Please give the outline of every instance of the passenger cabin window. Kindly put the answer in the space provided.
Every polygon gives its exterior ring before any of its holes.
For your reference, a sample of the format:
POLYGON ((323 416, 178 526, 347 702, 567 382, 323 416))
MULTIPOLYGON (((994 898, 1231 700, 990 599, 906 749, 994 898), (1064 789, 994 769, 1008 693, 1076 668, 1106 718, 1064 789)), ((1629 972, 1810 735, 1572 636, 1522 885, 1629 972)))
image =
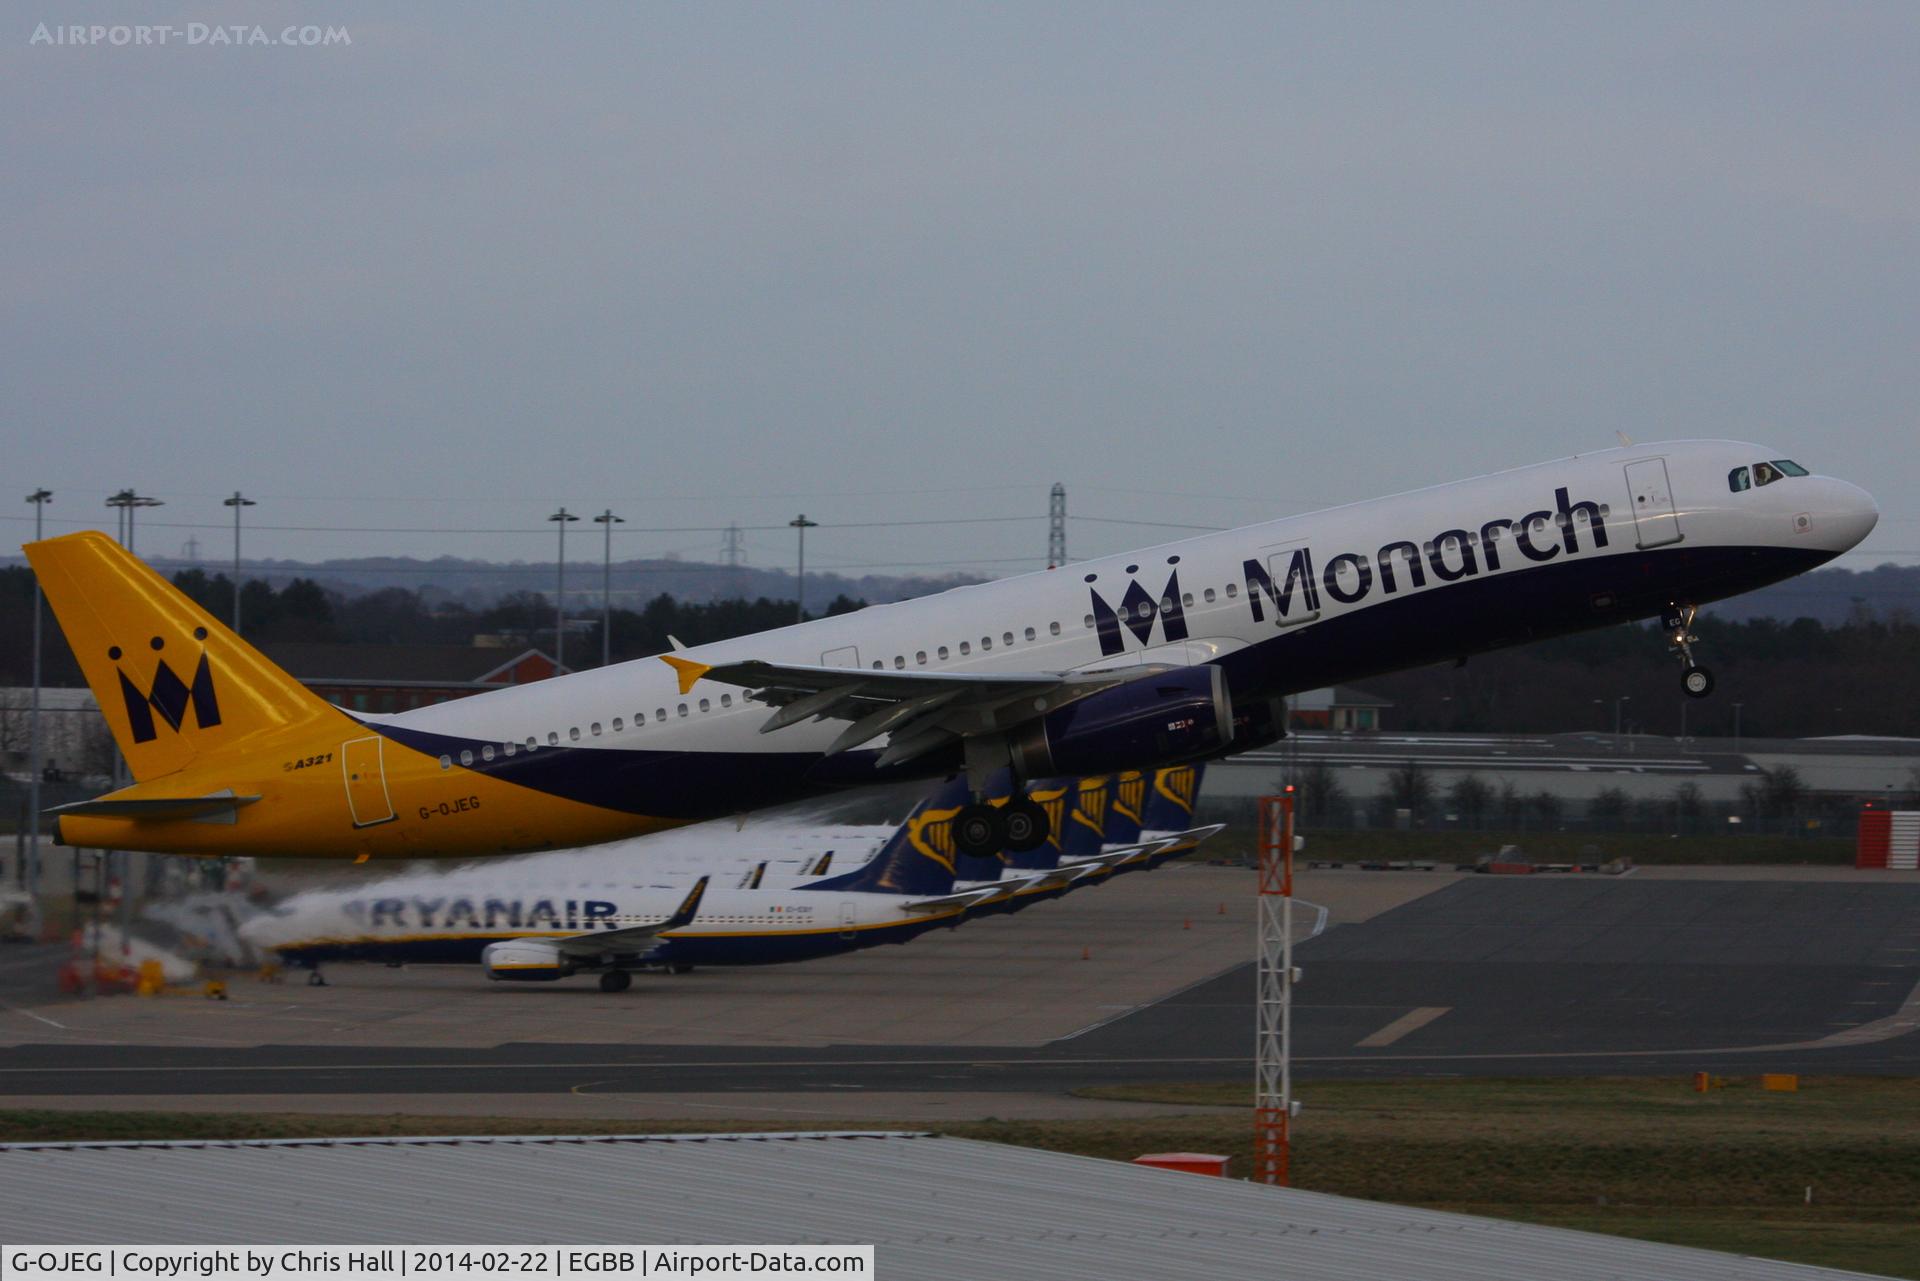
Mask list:
POLYGON ((595 736, 600 736, 602 732, 602 725, 598 722, 593 722, 590 726, 590 733, 595 736))
POLYGON ((570 741, 579 741, 581 734, 579 727, 570 727, 568 733, 570 741))
POLYGON ((942 645, 937 648, 937 655, 940 661, 948 661, 950 654, 948 646, 942 645))
POLYGON ((1036 634, 1035 629, 1031 627, 1024 628, 1024 639, 1032 643, 1036 638, 1036 634))
POLYGON ((962 656, 967 656, 971 654, 972 648, 970 642, 962 641, 959 645, 959 651, 962 656))
POLYGON ((1056 636, 1061 635, 1061 625, 1057 620, 1049 623, 1049 630, 1051 635, 1056 636))
POLYGON ((731 694, 723 694, 720 700, 722 708, 730 708, 732 704, 731 694))
POLYGON ((984 651, 990 651, 993 647, 993 642, 991 637, 982 637, 981 642, 981 649, 984 651))
POLYGON ((611 727, 614 733, 622 732, 624 727, 624 722, 623 718, 615 716, 611 722, 611 727))
POLYGON ((1742 492, 1751 488, 1751 479, 1749 468, 1745 466, 1733 468, 1729 473, 1728 481, 1730 492, 1742 492))
POLYGON ((483 746, 481 753, 483 761, 490 761, 494 759, 495 752, 493 746, 489 744, 483 746))
POLYGON ((1203 590, 1203 597, 1204 601, 1209 604, 1215 603, 1216 595, 1215 590, 1210 587, 1203 590))
POLYGON ((548 738, 549 745, 558 745, 559 741, 559 736, 557 731, 549 731, 548 738))

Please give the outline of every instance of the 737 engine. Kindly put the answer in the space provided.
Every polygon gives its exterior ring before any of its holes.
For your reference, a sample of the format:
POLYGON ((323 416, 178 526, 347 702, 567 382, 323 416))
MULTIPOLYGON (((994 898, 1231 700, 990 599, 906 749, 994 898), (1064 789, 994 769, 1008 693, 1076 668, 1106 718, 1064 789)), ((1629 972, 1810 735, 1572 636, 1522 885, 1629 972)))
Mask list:
POLYGON ((491 943, 482 951, 482 964, 489 979, 499 981, 553 981, 571 976, 576 971, 573 963, 555 945, 537 940, 515 939, 491 943))

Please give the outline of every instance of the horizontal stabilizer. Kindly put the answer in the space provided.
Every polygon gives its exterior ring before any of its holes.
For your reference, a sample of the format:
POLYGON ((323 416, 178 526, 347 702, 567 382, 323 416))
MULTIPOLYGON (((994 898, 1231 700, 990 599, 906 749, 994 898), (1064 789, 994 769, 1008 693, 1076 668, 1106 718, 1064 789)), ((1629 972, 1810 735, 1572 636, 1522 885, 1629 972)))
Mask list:
POLYGON ((237 795, 228 791, 197 797, 138 797, 118 798, 109 796, 52 807, 44 812, 50 814, 142 820, 195 819, 226 815, 262 799, 261 795, 237 795))
POLYGON ((1006 887, 996 885, 973 890, 963 891, 935 898, 913 900, 902 905, 902 910, 910 913, 925 914, 955 910, 963 910, 1002 896, 1008 892, 1006 887))

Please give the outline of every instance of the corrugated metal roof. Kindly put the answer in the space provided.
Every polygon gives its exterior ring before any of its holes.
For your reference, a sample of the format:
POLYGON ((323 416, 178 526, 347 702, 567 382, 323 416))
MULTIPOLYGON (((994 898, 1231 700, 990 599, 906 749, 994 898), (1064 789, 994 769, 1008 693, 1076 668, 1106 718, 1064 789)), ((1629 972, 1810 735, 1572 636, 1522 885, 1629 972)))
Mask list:
POLYGON ((0 1240, 82 1244, 635 1243, 648 1244, 875 1243, 879 1275, 886 1278, 1247 1278, 1331 1281, 1389 1277, 1439 1281, 1790 1281, 1859 1275, 1143 1168, 1121 1163, 925 1134, 852 1132, 831 1134, 403 1139, 0 1145, 0 1240))

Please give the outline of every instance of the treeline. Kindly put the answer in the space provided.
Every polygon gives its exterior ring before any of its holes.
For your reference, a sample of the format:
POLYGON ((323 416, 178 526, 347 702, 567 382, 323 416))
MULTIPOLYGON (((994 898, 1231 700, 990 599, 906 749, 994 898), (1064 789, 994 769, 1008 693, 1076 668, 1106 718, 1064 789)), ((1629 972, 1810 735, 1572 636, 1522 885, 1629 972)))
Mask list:
MULTIPOLYGON (((1858 606, 1848 622, 1830 627, 1813 620, 1700 621, 1696 655, 1718 678, 1713 697, 1689 700, 1679 690, 1679 664, 1667 654, 1664 636, 1652 625, 1616 627, 1473 657, 1464 667, 1441 665, 1367 679, 1363 686, 1393 702, 1382 718, 1386 729, 1474 732, 1613 732, 1617 710, 1620 729, 1667 735, 1732 736, 1758 737, 1803 737, 1842 734, 1920 736, 1920 625, 1902 611, 1883 619, 1858 606)), ((244 632, 250 639, 402 644, 468 644, 476 634, 498 634, 552 652, 554 621, 551 601, 541 593, 517 592, 482 610, 424 599, 418 591, 393 587, 348 599, 300 578, 277 590, 262 580, 247 581, 241 589, 244 632)), ((764 598, 689 605, 663 593, 638 611, 617 609, 612 614, 613 657, 617 661, 663 652, 677 639, 691 646, 783 626, 794 621, 793 602, 764 598)), ((33 581, 25 567, 0 568, 0 685, 28 684, 33 581)), ((179 572, 174 581, 218 618, 231 618, 233 585, 226 576, 196 569, 179 572)), ((565 650, 571 667, 595 665, 601 653, 600 614, 593 610, 570 619, 565 650)), ((49 613, 45 648, 47 684, 76 686, 82 680, 49 613)), ((842 595, 820 612, 834 615, 862 607, 842 595)))
POLYGON ((1395 730, 1534 733, 1614 730, 1617 710, 1620 729, 1664 735, 1732 736, 1737 728, 1742 737, 1805 737, 1845 734, 1920 737, 1920 624, 1902 613, 1884 620, 1858 608, 1847 623, 1830 627, 1805 618, 1787 624, 1769 618, 1727 623, 1703 618, 1696 626, 1695 658, 1714 673, 1717 690, 1706 700, 1689 699, 1680 691, 1680 663, 1668 654, 1664 634, 1652 624, 1616 627, 1473 657, 1463 667, 1448 664, 1386 675, 1363 682, 1364 688, 1394 702, 1382 720, 1395 730))
MULTIPOLYGON (((1634 797, 1620 787, 1604 788, 1582 805, 1546 788, 1527 790, 1514 775, 1458 774, 1444 787, 1417 761, 1409 760, 1387 772, 1379 791, 1357 796, 1346 789, 1343 772, 1322 761, 1306 762, 1285 777, 1299 788, 1302 825, 1335 831, 1352 827, 1515 831, 1579 829, 1618 832, 1662 832, 1682 835, 1822 832, 1849 835, 1857 818, 1859 800, 1843 794, 1814 792, 1796 770, 1786 765, 1763 771, 1740 787, 1738 801, 1711 803, 1698 783, 1683 779, 1666 795, 1634 797)), ((1895 804, 1920 804, 1920 769, 1915 769, 1905 791, 1891 796, 1895 804)))
MULTIPOLYGON (((279 590, 259 579, 241 585, 242 629, 248 640, 415 645, 467 645, 476 635, 491 634, 552 652, 556 620, 552 603, 543 593, 512 593, 486 609, 474 610, 458 604, 429 603, 415 590, 391 588, 349 598, 328 591, 309 579, 294 579, 279 590)), ((612 658, 617 662, 666 651, 675 639, 692 646, 787 625, 795 621, 794 602, 766 599, 689 604, 661 594, 639 611, 616 609, 611 613, 612 658)), ((0 686, 30 683, 33 582, 29 570, 13 566, 0 571, 0 686)), ((227 576, 194 569, 174 574, 174 583, 216 617, 228 622, 233 614, 233 584, 227 576)), ((85 683, 49 610, 44 625, 43 663, 45 684, 73 686, 85 683)), ((573 668, 598 665, 602 651, 600 612, 568 618, 566 658, 573 668)), ((840 595, 813 617, 862 609, 864 603, 840 595)))

